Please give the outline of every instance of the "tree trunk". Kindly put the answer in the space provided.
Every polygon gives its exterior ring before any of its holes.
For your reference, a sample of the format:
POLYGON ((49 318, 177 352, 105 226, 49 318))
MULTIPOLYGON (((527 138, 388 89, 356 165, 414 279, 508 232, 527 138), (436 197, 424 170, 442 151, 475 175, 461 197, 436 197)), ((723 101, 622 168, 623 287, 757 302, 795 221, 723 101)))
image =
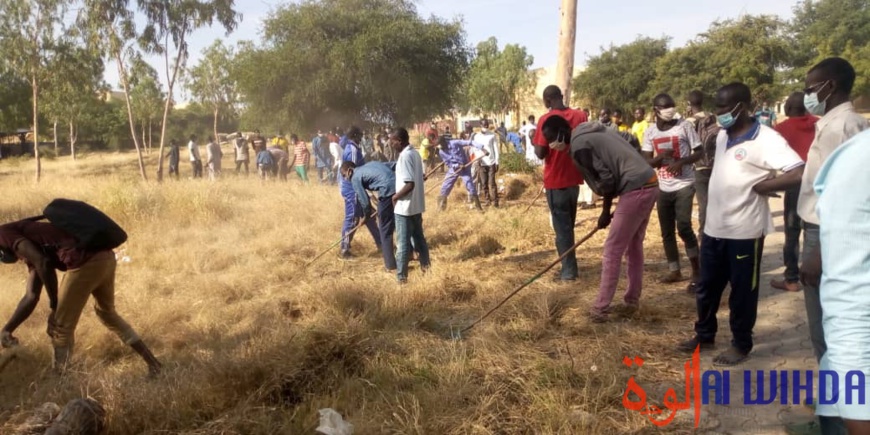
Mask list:
MULTIPOLYGON (((169 64, 169 52, 168 48, 169 40, 168 32, 165 38, 165 47, 164 54, 167 82, 167 94, 161 126, 160 142, 158 160, 158 167, 157 174, 158 182, 163 180, 163 165, 166 129, 170 107, 173 95, 174 86, 180 66, 183 53, 185 49, 180 49, 176 55, 174 68, 170 75, 169 64)), ((177 44, 177 47, 186 47, 185 35, 186 33, 186 24, 180 33, 181 37, 177 44)))
POLYGON ((75 145, 77 137, 76 136, 75 131, 74 124, 71 120, 69 124, 70 132, 70 150, 73 162, 74 161, 76 160, 75 145))
POLYGON ((53 125, 53 131, 54 149, 55 157, 59 157, 58 150, 58 134, 57 129, 58 121, 59 120, 55 119, 53 125))
POLYGON ((148 125, 148 142, 149 154, 153 148, 152 146, 153 142, 152 143, 153 129, 153 123, 152 119, 149 118, 148 125))
POLYGON ((34 70, 32 80, 33 120, 33 131, 34 151, 34 155, 36 162, 36 182, 39 183, 41 176, 41 159, 38 146, 39 142, 38 133, 38 82, 36 76, 35 68, 34 70))
POLYGON ((220 142, 218 138, 218 132, 217 128, 219 112, 219 108, 215 106, 214 113, 214 118, 213 127, 214 135, 214 139, 216 143, 220 144, 220 142))
POLYGON ((150 154, 150 152, 146 139, 146 126, 144 122, 141 126, 142 142, 144 148, 146 152, 146 154, 150 154))
POLYGON ((133 141, 137 152, 138 162, 140 170, 140 174, 143 180, 147 181, 147 175, 140 145, 138 141, 133 118, 133 112, 129 94, 129 86, 126 72, 120 50, 115 52, 115 59, 118 65, 119 74, 124 92, 129 124, 133 141))
POLYGON ((561 22, 559 40, 559 51, 556 72, 556 84, 561 88, 564 99, 564 104, 569 107, 571 94, 571 83, 573 76, 574 59, 576 36, 577 6, 577 0, 562 0, 561 13, 561 22))

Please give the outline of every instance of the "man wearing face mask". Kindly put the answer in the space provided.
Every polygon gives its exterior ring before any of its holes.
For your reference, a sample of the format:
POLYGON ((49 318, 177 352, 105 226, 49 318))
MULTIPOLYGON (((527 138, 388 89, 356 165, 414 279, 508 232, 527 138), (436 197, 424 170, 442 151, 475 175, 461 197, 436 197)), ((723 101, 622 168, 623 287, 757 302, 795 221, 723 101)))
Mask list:
POLYGON ((680 351, 693 352, 699 345, 702 351, 713 349, 718 326, 716 316, 724 289, 730 284, 730 326, 733 337, 730 348, 712 359, 715 366, 733 366, 747 359, 753 346, 752 332, 757 314, 760 266, 765 236, 774 231, 768 200, 768 194, 798 185, 803 171, 804 162, 782 137, 772 129, 763 125, 750 115, 751 92, 744 83, 732 83, 718 89, 715 99, 717 119, 723 129, 717 137, 715 163, 710 181, 707 215, 701 247, 701 276, 696 295, 698 318, 695 324, 695 337, 678 345, 680 351), (778 176, 771 176, 777 172, 783 172, 778 176))
MULTIPOLYGON (((829 156, 847 140, 864 130, 868 129, 868 121, 856 112, 850 100, 850 94, 856 78, 855 70, 849 62, 841 58, 834 57, 823 60, 809 70, 805 79, 804 104, 809 113, 821 117, 816 124, 816 133, 807 155, 806 169, 803 175, 797 207, 798 213, 804 224, 804 242, 800 272, 803 288, 811 339, 816 359, 820 360, 827 348, 822 327, 822 311, 819 292, 819 285, 822 273, 819 226, 820 222, 816 209, 818 198, 813 186, 818 172, 829 156)), ((832 422, 820 418, 823 428, 832 422)))
POLYGON ((675 232, 678 232, 684 244, 692 269, 692 279, 687 289, 689 293, 694 294, 699 277, 699 257, 698 241, 692 226, 692 209, 695 192, 693 164, 700 160, 703 155, 702 144, 698 135, 690 122, 675 119, 676 112, 674 99, 665 93, 654 97, 653 104, 656 115, 656 122, 647 129, 642 143, 641 150, 651 166, 658 170, 660 195, 657 204, 657 209, 665 252, 668 262, 669 274, 662 278, 662 283, 674 283, 684 280, 680 268, 680 257, 675 232))
MULTIPOLYGON (((564 103, 562 93, 558 86, 550 85, 544 89, 543 96, 544 105, 549 111, 539 118, 533 141, 536 156, 544 161, 544 184, 553 227, 556 233, 555 242, 558 253, 562 254, 574 245, 574 229, 576 220, 579 186, 583 180, 569 153, 568 144, 572 138, 561 135, 553 141, 548 141, 543 134, 542 126, 550 116, 560 116, 568 122, 570 128, 573 129, 588 119, 585 113, 568 107, 564 103)), ((562 259, 560 278, 563 281, 575 281, 578 274, 576 256, 572 251, 562 259)))

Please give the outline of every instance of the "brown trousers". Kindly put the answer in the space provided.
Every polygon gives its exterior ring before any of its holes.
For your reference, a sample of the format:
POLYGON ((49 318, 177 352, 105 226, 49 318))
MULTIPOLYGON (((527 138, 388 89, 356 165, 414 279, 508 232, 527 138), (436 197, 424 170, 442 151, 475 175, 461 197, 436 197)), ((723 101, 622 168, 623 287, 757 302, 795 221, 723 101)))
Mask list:
POLYGON ((74 340, 75 330, 83 310, 90 296, 93 295, 95 312, 102 323, 128 345, 140 340, 139 336, 127 322, 116 312, 114 298, 115 294, 114 287, 116 260, 112 251, 104 251, 96 254, 78 269, 69 270, 65 273, 58 290, 58 304, 55 314, 56 325, 51 338, 55 347, 66 347, 72 350, 74 340))

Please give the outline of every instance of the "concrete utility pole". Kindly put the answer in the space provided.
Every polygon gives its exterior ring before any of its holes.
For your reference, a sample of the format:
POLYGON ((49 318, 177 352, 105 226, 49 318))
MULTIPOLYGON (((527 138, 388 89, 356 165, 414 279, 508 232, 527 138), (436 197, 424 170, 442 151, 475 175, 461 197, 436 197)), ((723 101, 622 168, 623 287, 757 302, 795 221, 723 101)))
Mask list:
POLYGON ((559 40, 559 51, 556 72, 556 84, 561 88, 564 98, 564 102, 567 107, 570 103, 571 89, 571 83, 573 75, 574 59, 576 34, 577 0, 562 0, 561 11, 561 20, 559 40))

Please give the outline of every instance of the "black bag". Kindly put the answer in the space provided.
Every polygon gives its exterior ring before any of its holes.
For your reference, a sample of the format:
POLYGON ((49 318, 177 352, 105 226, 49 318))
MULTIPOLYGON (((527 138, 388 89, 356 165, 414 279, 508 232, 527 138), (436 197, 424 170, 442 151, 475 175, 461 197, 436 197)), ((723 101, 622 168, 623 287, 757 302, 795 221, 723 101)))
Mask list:
POLYGON ((84 202, 66 199, 56 199, 47 205, 43 212, 44 217, 52 224, 74 237, 77 241, 77 248, 93 251, 107 250, 116 248, 125 242, 128 236, 122 228, 104 213, 92 206, 84 202))

